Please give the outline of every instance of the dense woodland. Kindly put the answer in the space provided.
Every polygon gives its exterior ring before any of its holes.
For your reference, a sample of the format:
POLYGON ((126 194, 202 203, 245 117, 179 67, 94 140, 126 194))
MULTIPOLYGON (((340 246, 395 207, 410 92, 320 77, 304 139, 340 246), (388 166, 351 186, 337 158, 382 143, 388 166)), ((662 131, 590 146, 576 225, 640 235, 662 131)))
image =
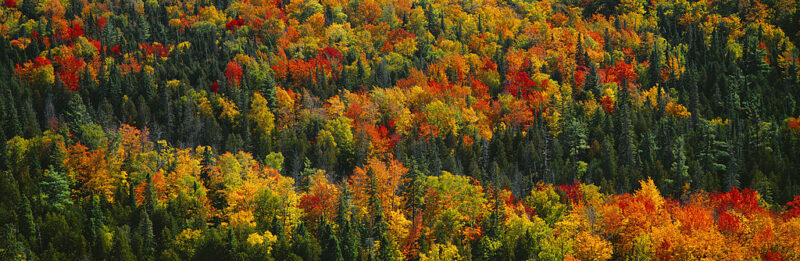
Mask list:
POLYGON ((799 260, 800 254, 800 132, 800 2, 793 0, 348 0, 3 0, 0 10, 0 260, 649 260, 799 260))

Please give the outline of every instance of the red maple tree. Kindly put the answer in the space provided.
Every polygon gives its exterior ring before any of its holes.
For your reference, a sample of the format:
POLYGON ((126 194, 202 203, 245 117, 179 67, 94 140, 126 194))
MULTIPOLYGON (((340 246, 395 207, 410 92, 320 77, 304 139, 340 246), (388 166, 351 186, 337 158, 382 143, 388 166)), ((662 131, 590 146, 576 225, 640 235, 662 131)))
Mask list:
POLYGON ((230 86, 233 87, 237 87, 239 86, 241 82, 241 78, 243 74, 242 69, 238 63, 234 61, 230 61, 227 65, 225 71, 225 75, 227 78, 230 86))

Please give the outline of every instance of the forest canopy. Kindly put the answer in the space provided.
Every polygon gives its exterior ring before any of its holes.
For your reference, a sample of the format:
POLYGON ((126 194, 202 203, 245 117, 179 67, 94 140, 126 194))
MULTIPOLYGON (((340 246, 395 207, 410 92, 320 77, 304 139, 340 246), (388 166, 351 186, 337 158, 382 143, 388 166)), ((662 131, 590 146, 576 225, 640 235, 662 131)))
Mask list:
POLYGON ((800 13, 797 1, 664 0, 471 0, 459 1, 401 0, 165 0, 159 1, 3 0, 0 9, 0 260, 626 260, 631 259, 800 260, 800 49, 800 13))

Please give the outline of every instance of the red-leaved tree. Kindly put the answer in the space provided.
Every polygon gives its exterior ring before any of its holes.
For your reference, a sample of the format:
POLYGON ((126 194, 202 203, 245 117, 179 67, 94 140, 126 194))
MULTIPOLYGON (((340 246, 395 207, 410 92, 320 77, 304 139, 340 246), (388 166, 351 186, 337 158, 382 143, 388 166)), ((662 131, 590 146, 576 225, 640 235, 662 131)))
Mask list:
POLYGON ((230 61, 227 65, 225 71, 225 76, 226 76, 231 87, 237 87, 239 86, 241 82, 241 78, 243 74, 242 69, 239 64, 235 61, 230 61))

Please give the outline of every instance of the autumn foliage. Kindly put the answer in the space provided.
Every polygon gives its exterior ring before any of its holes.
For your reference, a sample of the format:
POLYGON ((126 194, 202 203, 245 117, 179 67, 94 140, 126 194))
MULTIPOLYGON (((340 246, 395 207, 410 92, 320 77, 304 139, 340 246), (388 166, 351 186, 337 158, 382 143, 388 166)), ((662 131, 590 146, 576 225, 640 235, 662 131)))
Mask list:
POLYGON ((568 0, 502 1, 318 0, 104 1, 2 0, 0 16, 0 260, 467 260, 800 260, 800 177, 800 120, 797 116, 800 97, 800 8, 795 0, 708 1, 568 0))
POLYGON ((243 73, 242 70, 241 66, 235 61, 230 61, 227 65, 225 69, 225 76, 227 77, 229 85, 232 87, 237 87, 240 85, 243 73))

